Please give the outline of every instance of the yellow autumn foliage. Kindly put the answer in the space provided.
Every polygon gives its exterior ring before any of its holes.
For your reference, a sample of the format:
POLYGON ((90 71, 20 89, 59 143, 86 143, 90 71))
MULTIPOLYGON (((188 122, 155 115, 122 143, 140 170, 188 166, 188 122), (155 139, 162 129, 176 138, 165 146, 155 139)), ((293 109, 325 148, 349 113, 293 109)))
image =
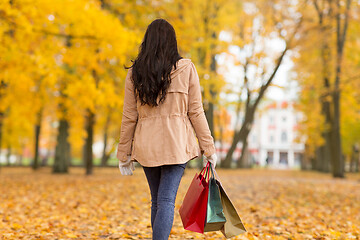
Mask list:
MULTIPOLYGON (((0 232, 3 239, 33 239, 37 238, 50 239, 151 239, 150 204, 150 193, 145 175, 140 167, 136 169, 133 176, 122 176, 117 168, 97 168, 93 175, 85 178, 82 174, 83 170, 78 168, 70 168, 70 175, 52 175, 50 169, 43 168, 39 173, 23 168, 6 168, 0 176, 2 199, 0 203, 0 212, 2 216, 0 223, 0 232)), ((349 178, 341 181, 320 173, 292 171, 244 170, 221 170, 216 170, 224 187, 237 210, 248 232, 232 238, 247 240, 275 239, 282 240, 294 239, 298 240, 307 239, 356 239, 360 237, 359 203, 360 189, 357 182, 358 176, 349 174, 349 178)), ((184 230, 178 211, 196 171, 187 169, 181 181, 175 204, 174 224, 169 239, 225 239, 219 231, 202 234, 184 230)))

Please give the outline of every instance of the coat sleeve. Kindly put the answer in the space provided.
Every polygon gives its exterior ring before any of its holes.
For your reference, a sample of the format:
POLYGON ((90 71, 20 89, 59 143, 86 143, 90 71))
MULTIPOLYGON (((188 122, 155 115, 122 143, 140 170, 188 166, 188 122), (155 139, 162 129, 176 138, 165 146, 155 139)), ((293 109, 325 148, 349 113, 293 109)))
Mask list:
POLYGON ((200 149, 202 154, 208 157, 217 152, 214 145, 214 140, 211 134, 207 120, 205 116, 205 112, 204 112, 202 100, 200 83, 198 74, 194 64, 191 62, 190 70, 189 83, 189 98, 188 115, 194 129, 199 142, 200 149))
POLYGON ((124 97, 123 110, 121 126, 120 137, 117 149, 117 159, 121 161, 126 161, 128 155, 131 155, 132 145, 133 138, 136 125, 138 120, 138 116, 136 100, 134 93, 134 87, 132 82, 130 78, 132 74, 132 69, 130 68, 125 79, 125 90, 124 97))

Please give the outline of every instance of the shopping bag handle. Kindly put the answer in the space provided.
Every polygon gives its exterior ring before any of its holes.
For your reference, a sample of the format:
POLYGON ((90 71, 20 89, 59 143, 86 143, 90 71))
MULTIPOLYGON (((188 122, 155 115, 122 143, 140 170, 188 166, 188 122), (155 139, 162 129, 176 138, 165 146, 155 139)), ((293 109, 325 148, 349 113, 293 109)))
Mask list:
POLYGON ((199 175, 200 175, 200 185, 202 181, 205 177, 205 181, 206 179, 208 183, 209 179, 209 174, 210 162, 207 162, 206 166, 202 169, 199 175), (205 170, 206 170, 204 174, 203 171, 205 170))
POLYGON ((213 166, 214 165, 210 163, 211 176, 212 174, 211 178, 215 178, 214 171, 215 171, 213 166))
POLYGON ((209 170, 211 163, 209 162, 208 161, 206 170, 205 175, 205 181, 206 179, 209 183, 210 171, 209 170))
POLYGON ((218 181, 221 185, 221 181, 215 169, 213 164, 210 163, 210 168, 212 173, 216 180, 218 180, 218 181))
POLYGON ((203 171, 208 168, 209 164, 209 161, 204 168, 203 166, 203 168, 199 174, 202 175, 203 171))

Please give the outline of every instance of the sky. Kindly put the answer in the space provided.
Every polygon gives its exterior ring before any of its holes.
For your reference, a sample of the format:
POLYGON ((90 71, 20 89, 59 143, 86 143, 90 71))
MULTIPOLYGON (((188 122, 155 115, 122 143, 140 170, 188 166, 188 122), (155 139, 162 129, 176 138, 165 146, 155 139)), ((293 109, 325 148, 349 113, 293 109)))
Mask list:
MULTIPOLYGON (((266 96, 267 98, 279 101, 285 100, 290 101, 296 99, 298 90, 297 84, 295 80, 295 75, 292 71, 293 63, 291 59, 292 52, 289 50, 285 56, 281 65, 272 83, 281 87, 270 86, 267 91, 266 96)), ((223 75, 225 79, 229 84, 229 87, 236 89, 240 89, 242 85, 243 71, 241 66, 235 66, 235 60, 242 62, 246 55, 246 46, 242 50, 237 46, 229 46, 229 53, 223 53, 217 56, 216 60, 219 66, 219 73, 223 75)), ((269 55, 277 56, 285 48, 284 43, 280 40, 273 39, 267 42, 267 51, 269 55)), ((220 35, 220 39, 224 41, 231 42, 231 35, 223 31, 220 35)), ((238 94, 222 94, 227 100, 235 100, 238 98, 238 94)), ((254 74, 254 70, 249 69, 250 76, 254 74)), ((274 62, 269 60, 270 66, 274 62)), ((269 67, 269 69, 273 69, 273 67, 269 67)))

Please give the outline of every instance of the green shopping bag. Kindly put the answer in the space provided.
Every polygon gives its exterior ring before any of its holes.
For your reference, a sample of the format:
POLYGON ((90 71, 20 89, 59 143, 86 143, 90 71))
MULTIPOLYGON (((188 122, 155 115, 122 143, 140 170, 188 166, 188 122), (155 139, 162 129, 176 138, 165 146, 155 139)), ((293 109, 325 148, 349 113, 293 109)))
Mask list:
POLYGON ((209 191, 208 196, 207 211, 205 223, 204 232, 217 231, 222 229, 226 221, 224 214, 221 200, 220 195, 219 187, 217 184, 215 177, 214 176, 213 167, 210 163, 211 174, 212 172, 211 177, 209 181, 209 191))

